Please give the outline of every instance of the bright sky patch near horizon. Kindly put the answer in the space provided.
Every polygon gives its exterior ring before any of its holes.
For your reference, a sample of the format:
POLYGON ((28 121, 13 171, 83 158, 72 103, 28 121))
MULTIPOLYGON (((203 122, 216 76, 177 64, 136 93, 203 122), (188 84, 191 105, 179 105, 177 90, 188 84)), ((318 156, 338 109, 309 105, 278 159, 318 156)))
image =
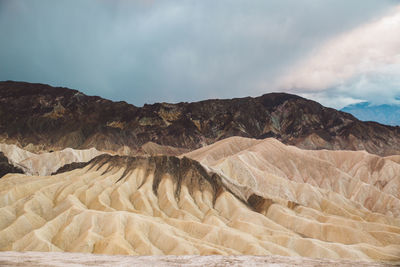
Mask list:
POLYGON ((196 101, 211 98, 228 98, 261 95, 265 93, 280 91, 297 94, 316 100, 325 105, 338 108, 361 101, 368 101, 375 104, 398 103, 400 94, 400 2, 393 0, 318 0, 227 1, 199 1, 57 0, 0 0, 0 80, 12 80, 45 83, 77 89, 89 95, 97 95, 114 100, 123 100, 141 107, 144 103, 165 102, 196 101))

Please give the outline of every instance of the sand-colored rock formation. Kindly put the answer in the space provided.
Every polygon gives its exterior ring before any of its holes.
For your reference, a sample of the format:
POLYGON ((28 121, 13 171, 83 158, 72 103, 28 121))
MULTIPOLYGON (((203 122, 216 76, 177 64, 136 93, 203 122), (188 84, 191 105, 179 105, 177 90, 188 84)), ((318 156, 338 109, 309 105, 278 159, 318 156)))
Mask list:
MULTIPOLYGON (((52 176, 39 177, 19 174, 7 174, 0 181, 0 250, 71 252, 88 252, 108 254, 152 255, 173 254, 177 255, 192 254, 207 255, 211 254, 234 255, 242 254, 298 256, 320 258, 385 261, 400 262, 400 220, 398 216, 397 195, 378 183, 373 184, 375 171, 396 170, 396 160, 381 158, 385 163, 382 168, 365 171, 369 176, 360 181, 356 169, 333 155, 323 151, 308 152, 285 146, 273 140, 258 141, 234 138, 226 140, 187 155, 200 160, 202 164, 186 157, 179 158, 166 156, 146 157, 126 157, 102 155, 92 160, 87 166, 52 176), (279 160, 283 163, 274 167, 267 160, 279 160), (299 153, 298 163, 292 159, 290 153, 299 153), (366 194, 371 200, 362 199, 366 194), (358 191, 352 187, 360 186, 358 191)), ((400 177, 387 175, 385 179, 393 185, 400 177)), ((371 157, 363 152, 356 152, 361 154, 360 159, 371 157)))
POLYGON ((260 140, 238 137, 232 137, 184 155, 195 159, 214 171, 233 180, 237 183, 267 198, 275 198, 287 200, 305 206, 320 209, 325 201, 336 203, 344 207, 353 206, 356 211, 361 213, 366 210, 400 218, 400 156, 382 157, 370 154, 364 151, 353 151, 303 150, 293 146, 287 146, 275 139, 271 138, 260 140))
POLYGON ((72 163, 82 163, 87 162, 99 155, 107 153, 108 154, 112 154, 134 156, 142 155, 143 156, 168 155, 177 156, 188 152, 188 149, 161 145, 152 142, 148 142, 138 149, 132 149, 126 146, 121 147, 118 151, 100 151, 95 148, 85 149, 80 150, 76 149, 68 148, 58 151, 41 151, 40 153, 36 153, 23 149, 16 145, 10 144, 0 143, 0 150, 8 159, 12 165, 23 170, 27 175, 50 175, 58 171, 61 167, 66 166, 65 170, 72 167, 67 165, 73 164, 73 166, 79 166, 72 163))
POLYGON ((49 175, 56 171, 63 166, 75 162, 85 162, 89 161, 95 157, 104 153, 99 151, 95 148, 80 150, 69 148, 64 149, 60 151, 46 152, 38 154, 22 149, 15 145, 0 143, 0 151, 4 153, 4 154, 13 165, 20 168, 28 175, 49 175))

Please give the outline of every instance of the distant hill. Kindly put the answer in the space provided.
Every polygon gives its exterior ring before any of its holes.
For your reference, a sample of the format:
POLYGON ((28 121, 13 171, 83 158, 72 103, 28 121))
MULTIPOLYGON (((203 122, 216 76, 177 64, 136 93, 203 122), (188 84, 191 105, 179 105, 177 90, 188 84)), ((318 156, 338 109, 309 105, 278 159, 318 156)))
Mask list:
POLYGON ((382 105, 378 105, 374 106, 367 102, 361 102, 363 103, 353 104, 345 107, 341 111, 347 112, 353 115, 359 119, 363 121, 375 121, 384 124, 389 125, 396 126, 400 125, 400 105, 387 105, 389 104, 382 105))

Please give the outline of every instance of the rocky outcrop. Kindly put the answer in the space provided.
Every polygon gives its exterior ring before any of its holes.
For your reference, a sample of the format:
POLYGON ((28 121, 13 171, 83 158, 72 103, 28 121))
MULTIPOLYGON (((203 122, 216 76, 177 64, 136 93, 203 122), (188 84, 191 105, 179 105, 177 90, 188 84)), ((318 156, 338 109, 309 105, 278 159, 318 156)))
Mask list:
POLYGON ((88 163, 92 166, 96 166, 97 170, 104 166, 108 166, 105 172, 109 172, 115 169, 124 169, 124 171, 120 177, 115 181, 117 182, 125 178, 138 168, 142 168, 147 174, 152 173, 153 175, 153 181, 152 185, 153 193, 157 195, 160 182, 167 175, 175 185, 173 195, 179 200, 180 193, 183 183, 191 191, 203 191, 210 190, 214 203, 218 193, 222 191, 222 184, 218 175, 214 174, 209 175, 205 169, 196 161, 185 157, 179 158, 172 156, 135 157, 125 156, 118 156, 102 155, 95 158, 88 163))
POLYGON ((0 141, 17 144, 31 151, 46 150, 59 150, 66 147, 81 148, 95 147, 100 150, 107 150, 111 151, 128 150, 129 154, 134 154, 143 145, 149 142, 191 150, 231 136, 240 136, 261 139, 268 137, 274 137, 285 143, 308 149, 331 149, 364 150, 374 154, 385 155, 400 154, 400 127, 392 127, 370 122, 361 122, 349 114, 325 107, 315 102, 293 95, 278 93, 267 94, 256 98, 249 97, 225 100, 209 100, 191 103, 182 103, 174 104, 160 103, 138 107, 122 102, 114 102, 94 96, 87 96, 75 90, 48 86, 48 85, 17 82, 0 82, 0 141))
POLYGON ((72 163, 66 164, 61 167, 52 173, 50 174, 53 175, 54 175, 71 171, 77 169, 83 168, 87 166, 90 162, 74 162, 72 163))
POLYGON ((1 151, 0 153, 0 178, 4 176, 5 174, 10 173, 23 173, 23 172, 20 168, 16 167, 9 163, 8 159, 1 151))

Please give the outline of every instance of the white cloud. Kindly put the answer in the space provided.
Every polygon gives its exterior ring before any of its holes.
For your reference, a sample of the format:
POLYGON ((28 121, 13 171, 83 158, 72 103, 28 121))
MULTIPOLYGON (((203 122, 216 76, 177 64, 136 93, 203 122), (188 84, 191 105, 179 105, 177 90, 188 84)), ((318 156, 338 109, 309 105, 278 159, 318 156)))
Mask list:
POLYGON ((361 99, 350 97, 351 96, 342 95, 338 92, 308 92, 304 93, 299 93, 298 95, 305 98, 314 100, 315 101, 322 104, 327 107, 331 107, 337 109, 342 109, 342 108, 352 104, 360 103, 361 102, 365 102, 365 99, 361 99))
MULTIPOLYGON (((400 5, 382 18, 361 26, 342 35, 334 38, 308 56, 305 60, 298 63, 284 75, 277 80, 276 87, 281 90, 311 95, 318 95, 318 92, 333 91, 341 95, 343 99, 349 97, 353 99, 365 98, 383 97, 389 97, 393 98, 400 93, 400 69, 400 5)), ((343 104, 350 101, 342 101, 343 104)))
POLYGON ((337 86, 329 88, 325 90, 306 90, 302 92, 296 92, 301 96, 312 99, 319 102, 323 105, 339 109, 351 104, 367 101, 373 105, 388 104, 400 104, 399 95, 400 97, 400 64, 393 64, 391 65, 387 65, 375 70, 373 73, 364 73, 356 76, 337 86))

